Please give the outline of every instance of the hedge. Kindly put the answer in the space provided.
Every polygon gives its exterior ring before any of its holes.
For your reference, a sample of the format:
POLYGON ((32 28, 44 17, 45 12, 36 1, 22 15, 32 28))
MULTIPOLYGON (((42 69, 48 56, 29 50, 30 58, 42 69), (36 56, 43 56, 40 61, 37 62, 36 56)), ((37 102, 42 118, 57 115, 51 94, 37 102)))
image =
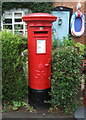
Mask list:
POLYGON ((79 101, 76 100, 76 95, 79 91, 81 87, 81 75, 80 71, 82 66, 83 58, 77 51, 75 47, 74 48, 75 44, 74 42, 69 36, 68 38, 64 38, 62 42, 58 46, 58 42, 54 41, 53 47, 52 60, 52 70, 51 87, 51 92, 48 94, 50 94, 52 99, 48 102, 52 104, 52 108, 54 109, 58 108, 63 110, 65 113, 72 114, 78 106, 79 101), (57 46, 54 45, 56 44, 57 46))
POLYGON ((7 32, 8 31, 2 31, 0 34, 2 34, 2 94, 3 100, 9 100, 7 101, 17 100, 17 101, 22 99, 27 93, 27 82, 24 72, 23 67, 23 63, 24 59, 22 58, 21 53, 25 48, 26 50, 27 45, 27 41, 26 38, 17 36, 18 35, 12 34, 12 32, 11 31, 7 32))

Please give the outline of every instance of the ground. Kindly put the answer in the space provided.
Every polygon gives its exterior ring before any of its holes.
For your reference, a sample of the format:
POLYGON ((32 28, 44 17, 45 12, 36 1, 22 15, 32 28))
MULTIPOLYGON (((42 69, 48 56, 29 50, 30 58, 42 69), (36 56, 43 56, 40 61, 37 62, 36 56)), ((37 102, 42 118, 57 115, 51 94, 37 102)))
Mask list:
POLYGON ((62 118, 64 120, 71 120, 69 119, 74 120, 74 117, 73 116, 65 115, 61 112, 57 110, 57 111, 52 112, 48 112, 48 110, 46 109, 38 109, 34 112, 25 111, 27 110, 23 107, 20 108, 20 109, 16 111, 6 112, 3 113, 2 116, 3 119, 1 120, 4 120, 4 118, 24 118, 22 119, 29 118, 41 118, 39 119, 44 118, 48 118, 46 119, 51 118, 53 119, 56 118, 59 120, 62 118))

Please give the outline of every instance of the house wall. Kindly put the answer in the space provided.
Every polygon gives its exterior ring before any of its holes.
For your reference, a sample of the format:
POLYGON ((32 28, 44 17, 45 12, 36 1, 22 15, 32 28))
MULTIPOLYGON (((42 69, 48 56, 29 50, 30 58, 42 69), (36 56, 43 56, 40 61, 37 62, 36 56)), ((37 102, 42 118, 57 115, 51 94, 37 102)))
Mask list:
MULTIPOLYGON (((73 13, 77 11, 76 6, 76 4, 79 2, 54 2, 53 6, 56 7, 61 6, 68 7, 73 9, 73 13)), ((75 41, 75 43, 79 42, 86 45, 86 29, 84 33, 81 37, 76 38, 72 36, 75 41)), ((81 2, 81 7, 80 11, 85 14, 85 18, 86 16, 86 11, 85 6, 86 8, 86 2, 81 2)))

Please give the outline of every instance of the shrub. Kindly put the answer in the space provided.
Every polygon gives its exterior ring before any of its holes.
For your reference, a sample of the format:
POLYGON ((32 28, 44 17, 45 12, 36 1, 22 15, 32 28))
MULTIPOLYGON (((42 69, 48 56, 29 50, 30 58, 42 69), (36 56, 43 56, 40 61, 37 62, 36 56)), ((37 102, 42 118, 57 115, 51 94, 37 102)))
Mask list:
POLYGON ((53 6, 53 3, 51 2, 47 2, 47 5, 46 2, 40 2, 42 1, 38 2, 10 2, 10 5, 9 2, 2 2, 2 9, 3 7, 2 11, 3 13, 6 9, 7 10, 15 8, 17 9, 20 8, 24 8, 24 7, 30 10, 35 13, 38 12, 51 13, 51 10, 53 6), (41 6, 41 7, 40 8, 40 6, 41 6))
POLYGON ((80 43, 76 43, 75 45, 77 48, 78 46, 80 50, 79 51, 80 54, 83 55, 84 55, 84 51, 86 47, 84 47, 86 46, 80 43))
POLYGON ((52 70, 51 87, 51 92, 48 94, 50 94, 52 99, 49 101, 52 105, 52 108, 56 108, 59 107, 64 110, 65 113, 69 112, 68 113, 70 114, 74 112, 77 107, 76 101, 76 97, 75 96, 78 92, 80 89, 80 82, 81 84, 80 76, 80 72, 82 60, 82 57, 78 54, 76 49, 72 46, 74 45, 72 40, 71 38, 71 43, 69 40, 67 44, 67 40, 66 40, 62 42, 66 44, 63 44, 63 45, 59 47, 57 45, 57 49, 56 46, 54 50, 53 49, 52 58, 52 70), (69 43, 71 44, 68 44, 69 43))
POLYGON ((53 36, 54 39, 53 40, 52 48, 55 49, 58 47, 59 47, 63 46, 61 47, 66 46, 75 46, 74 40, 72 39, 70 35, 66 36, 68 37, 63 37, 62 42, 61 40, 56 38, 53 36))
POLYGON ((74 41, 71 37, 71 35, 66 36, 68 37, 63 37, 63 41, 61 42, 61 46, 74 46, 75 45, 74 41))
POLYGON ((9 100, 7 101, 17 100, 17 101, 22 99, 26 94, 27 92, 27 84, 26 80, 27 81, 23 70, 23 66, 22 63, 23 59, 21 55, 21 53, 27 46, 27 42, 25 37, 20 37, 14 34, 13 35, 11 31, 7 32, 8 31, 3 31, 1 32, 2 36, 2 86, 3 100, 9 100))

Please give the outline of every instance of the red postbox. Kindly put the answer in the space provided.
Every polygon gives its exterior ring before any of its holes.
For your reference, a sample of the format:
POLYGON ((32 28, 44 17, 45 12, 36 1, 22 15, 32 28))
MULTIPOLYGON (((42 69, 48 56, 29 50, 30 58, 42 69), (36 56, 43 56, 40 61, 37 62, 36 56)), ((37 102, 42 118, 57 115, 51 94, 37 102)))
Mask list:
POLYGON ((23 20, 23 21, 27 22, 28 34, 28 66, 29 72, 28 76, 29 90, 29 103, 33 106, 45 106, 45 105, 44 101, 50 99, 50 95, 49 97, 48 92, 49 92, 51 87, 50 83, 51 71, 51 66, 52 48, 52 22, 56 20, 57 17, 47 13, 32 13, 28 15, 27 15, 22 18, 23 20))

